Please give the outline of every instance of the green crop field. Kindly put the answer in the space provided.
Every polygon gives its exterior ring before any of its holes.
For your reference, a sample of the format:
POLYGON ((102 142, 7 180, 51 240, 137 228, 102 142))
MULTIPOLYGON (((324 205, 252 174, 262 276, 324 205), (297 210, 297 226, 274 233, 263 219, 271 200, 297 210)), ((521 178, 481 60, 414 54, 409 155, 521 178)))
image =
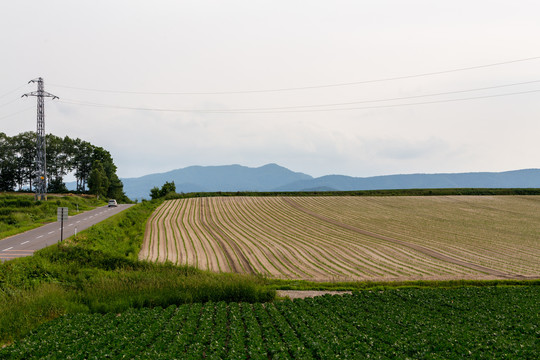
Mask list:
POLYGON ((496 287, 445 289, 420 289, 408 288, 380 291, 363 291, 350 295, 321 297, 261 304, 213 302, 188 304, 176 307, 130 310, 123 313, 67 315, 43 325, 34 331, 26 339, 0 351, 0 358, 19 359, 61 358, 68 359, 110 358, 147 359, 363 359, 367 358, 380 359, 394 358, 407 359, 535 359, 540 343, 540 286, 521 287, 496 287))
POLYGON ((520 278, 537 277, 540 271, 540 196, 445 196, 361 197, 351 196, 299 197, 235 197, 231 196, 181 199, 163 202, 149 220, 140 259, 184 264, 218 272, 252 273, 275 278, 327 281, 374 280, 415 280, 520 278))

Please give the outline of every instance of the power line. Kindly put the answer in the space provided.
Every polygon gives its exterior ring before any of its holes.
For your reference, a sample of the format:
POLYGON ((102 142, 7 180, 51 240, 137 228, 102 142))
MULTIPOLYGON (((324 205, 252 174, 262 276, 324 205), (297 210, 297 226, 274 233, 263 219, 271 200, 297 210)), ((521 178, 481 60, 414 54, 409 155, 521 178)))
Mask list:
MULTIPOLYGON (((212 111, 235 112, 255 111, 274 110, 285 110, 289 109, 312 108, 361 104, 367 103, 386 102, 391 101, 412 99, 445 95, 462 93, 480 91, 529 84, 538 83, 540 80, 523 82, 499 85, 494 86, 477 88, 444 92, 435 93, 420 95, 400 97, 357 101, 325 104, 305 105, 274 107, 250 108, 243 108, 216 110, 212 111)), ((121 108, 122 106, 86 102, 70 99, 66 99, 74 104, 84 104, 99 107, 104 107, 121 108)), ((193 112, 206 111, 210 110, 192 109, 176 109, 179 111, 193 112)))
POLYGON ((16 115, 20 113, 25 112, 31 109, 34 109, 34 106, 30 107, 29 107, 19 111, 0 117, 0 120, 16 115))
MULTIPOLYGON (((273 113, 300 112, 320 112, 343 111, 385 108, 402 107, 411 106, 432 104, 464 101, 473 100, 501 97, 527 94, 540 92, 540 89, 536 90, 527 91, 519 92, 501 94, 489 95, 454 99, 438 100, 422 102, 408 103, 397 104, 383 105, 377 105, 361 107, 326 109, 302 110, 295 110, 273 111, 271 112, 273 113)), ((241 113, 264 113, 264 111, 258 112, 255 111, 251 112, 238 112, 241 113)))
POLYGON ((498 66, 521 62, 536 60, 540 59, 540 56, 526 58, 506 61, 481 65, 466 67, 440 71, 401 76, 349 82, 309 86, 291 87, 271 89, 253 90, 227 91, 195 92, 145 92, 118 90, 112 90, 85 88, 54 84, 49 84, 53 86, 70 89, 95 92, 144 95, 216 95, 235 94, 258 93, 262 93, 305 90, 356 85, 407 79, 437 75, 478 69, 498 66))
POLYGON ((410 106, 443 103, 482 99, 500 97, 519 95, 535 93, 540 92, 540 88, 539 90, 534 90, 518 92, 470 97, 465 98, 451 99, 409 103, 382 105, 378 105, 359 107, 345 108, 323 109, 288 110, 251 110, 247 111, 231 110, 213 110, 191 109, 175 109, 155 108, 133 107, 118 106, 94 103, 75 101, 77 100, 60 100, 60 102, 68 104, 97 107, 129 110, 144 111, 168 112, 191 113, 203 113, 242 114, 265 113, 288 113, 311 112, 322 112, 343 111, 369 109, 388 108, 410 106))
POLYGON ((536 83, 540 82, 539 80, 517 83, 494 86, 470 89, 453 91, 410 96, 390 98, 372 100, 368 100, 348 102, 336 103, 313 105, 305 105, 282 107, 267 108, 251 109, 239 109, 242 110, 269 110, 303 108, 325 107, 334 106, 338 106, 359 104, 381 102, 386 102, 391 101, 412 99, 445 95, 479 91, 508 87, 529 84, 536 83))
POLYGON ((22 86, 21 86, 15 89, 3 94, 4 95, 0 95, 0 98, 2 98, 13 93, 18 91, 24 87, 26 86, 24 85, 22 86))
POLYGON ((0 107, 3 107, 12 103, 19 100, 20 98, 18 97, 14 99, 5 103, 1 104, 0 103, 0 107))

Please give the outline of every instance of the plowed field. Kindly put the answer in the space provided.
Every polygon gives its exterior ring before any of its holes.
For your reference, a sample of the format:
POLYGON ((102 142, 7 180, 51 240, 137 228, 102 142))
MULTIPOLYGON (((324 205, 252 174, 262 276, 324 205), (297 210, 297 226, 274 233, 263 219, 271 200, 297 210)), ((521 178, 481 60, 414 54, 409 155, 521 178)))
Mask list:
POLYGON ((256 273, 271 277, 314 280, 369 280, 520 278, 540 276, 540 196, 449 196, 445 197, 212 197, 175 200, 164 202, 149 220, 140 259, 193 265, 199 268, 220 272, 256 273))

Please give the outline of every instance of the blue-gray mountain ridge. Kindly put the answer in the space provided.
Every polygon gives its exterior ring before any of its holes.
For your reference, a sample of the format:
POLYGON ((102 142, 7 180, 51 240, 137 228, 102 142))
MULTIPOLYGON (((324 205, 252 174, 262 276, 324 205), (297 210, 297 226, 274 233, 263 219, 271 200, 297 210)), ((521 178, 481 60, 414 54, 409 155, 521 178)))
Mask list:
POLYGON ((161 187, 166 181, 175 182, 177 192, 209 192, 222 191, 226 192, 247 191, 334 191, 433 188, 540 188, 540 169, 529 169, 501 172, 448 173, 444 174, 415 174, 366 177, 353 177, 341 175, 329 175, 316 178, 306 174, 292 171, 276 164, 268 164, 261 167, 254 168, 237 165, 213 166, 192 166, 163 173, 151 174, 136 178, 122 178, 126 195, 132 199, 150 198, 150 189, 156 186, 161 187))

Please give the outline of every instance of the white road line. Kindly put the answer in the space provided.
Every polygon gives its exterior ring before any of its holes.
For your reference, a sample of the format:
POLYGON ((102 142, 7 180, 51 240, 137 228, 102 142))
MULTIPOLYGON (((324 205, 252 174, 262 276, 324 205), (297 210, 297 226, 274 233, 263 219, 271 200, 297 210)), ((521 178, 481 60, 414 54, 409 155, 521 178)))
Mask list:
POLYGON ((22 242, 21 245, 28 243, 30 241, 24 241, 26 242, 22 242))
POLYGON ((77 223, 80 223, 80 221, 77 221, 77 223))
POLYGON ((67 226, 73 226, 75 224, 70 224, 67 226))
POLYGON ((55 232, 56 231, 52 231, 47 234, 51 234, 55 232))
POLYGON ((44 236, 42 235, 39 236, 35 238, 38 239, 44 236))
POLYGON ((10 248, 7 248, 1 251, 5 251, 13 249, 13 247, 8 247, 10 248))

